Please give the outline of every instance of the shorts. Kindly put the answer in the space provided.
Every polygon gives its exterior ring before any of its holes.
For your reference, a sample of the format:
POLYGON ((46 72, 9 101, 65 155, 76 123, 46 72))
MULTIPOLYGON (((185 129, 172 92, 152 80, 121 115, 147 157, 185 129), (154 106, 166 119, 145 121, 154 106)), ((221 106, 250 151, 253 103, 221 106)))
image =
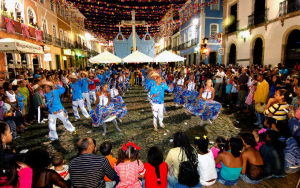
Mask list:
POLYGON ((23 106, 22 113, 23 115, 27 115, 29 112, 28 102, 27 101, 23 101, 23 106))

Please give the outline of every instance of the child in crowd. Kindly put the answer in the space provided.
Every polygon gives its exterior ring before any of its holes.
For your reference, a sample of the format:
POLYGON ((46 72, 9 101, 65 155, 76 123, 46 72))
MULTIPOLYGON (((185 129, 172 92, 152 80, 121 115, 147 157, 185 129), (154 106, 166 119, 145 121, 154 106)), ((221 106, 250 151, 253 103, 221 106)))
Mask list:
MULTIPOLYGON (((216 159, 216 157, 217 157, 219 153, 225 153, 228 149, 228 143, 226 139, 220 136, 218 137, 217 137, 215 145, 216 146, 212 148, 211 151, 213 154, 214 159, 216 159)), ((219 169, 221 169, 222 165, 221 167, 221 163, 217 163, 219 164, 216 164, 216 168, 219 169)))
POLYGON ((131 142, 126 143, 128 144, 123 144, 123 147, 119 150, 118 155, 118 160, 114 167, 115 171, 119 175, 120 179, 120 183, 115 187, 117 188, 130 187, 140 188, 142 187, 139 178, 143 178, 145 174, 144 164, 139 160, 139 153, 140 147, 137 147, 136 144, 135 144, 131 142))
POLYGON ((12 133, 13 139, 16 139, 18 137, 17 134, 16 130, 16 126, 13 116, 13 109, 10 103, 10 101, 9 97, 5 96, 3 98, 3 117, 5 121, 9 126, 12 133))
POLYGON ((238 95, 238 91, 237 80, 235 79, 233 79, 232 84, 231 95, 230 93, 231 97, 231 103, 234 105, 232 106, 236 106, 238 95))
MULTIPOLYGON (((63 164, 65 163, 64 156, 62 153, 58 152, 57 152, 53 155, 52 159, 52 163, 53 167, 49 168, 53 170, 54 170, 66 181, 70 180, 69 169, 68 165, 63 164)), ((54 185, 53 184, 53 188, 58 188, 58 186, 54 185)))
MULTIPOLYGON (((110 142, 106 141, 107 142, 103 142, 100 146, 100 153, 105 156, 108 160, 112 168, 114 168, 114 166, 117 161, 117 159, 112 156, 112 144, 110 142)), ((106 184, 106 188, 112 188, 114 187, 116 183, 115 181, 111 181, 106 175, 104 178, 106 184)))
POLYGON ((259 151, 259 149, 264 143, 265 145, 266 139, 266 132, 267 130, 263 128, 261 129, 255 129, 252 133, 255 138, 255 140, 257 144, 258 145, 254 148, 259 151))
POLYGON ((217 174, 215 166, 215 162, 214 157, 212 151, 208 150, 208 145, 209 141, 207 137, 206 136, 202 136, 205 138, 201 139, 198 137, 196 137, 194 143, 199 150, 198 159, 198 170, 200 177, 200 181, 201 185, 207 186, 211 186, 212 185, 216 182, 217 176, 217 174))

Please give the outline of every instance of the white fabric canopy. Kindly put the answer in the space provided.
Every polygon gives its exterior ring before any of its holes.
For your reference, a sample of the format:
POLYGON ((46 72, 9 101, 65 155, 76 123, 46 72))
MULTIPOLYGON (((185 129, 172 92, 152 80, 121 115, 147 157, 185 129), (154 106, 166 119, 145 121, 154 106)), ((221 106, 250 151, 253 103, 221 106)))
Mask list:
POLYGON ((134 62, 138 63, 147 62, 153 62, 153 58, 150 57, 138 51, 136 51, 131 54, 127 56, 123 59, 123 62, 134 62))
POLYGON ((18 52, 32 54, 44 54, 43 49, 41 46, 37 45, 24 41, 16 39, 8 38, 4 38, 6 39, 0 39, 0 51, 3 52, 18 52))
POLYGON ((93 63, 119 63, 121 62, 121 58, 118 57, 111 53, 107 51, 104 52, 96 56, 89 59, 90 62, 93 63))
POLYGON ((171 62, 184 61, 185 59, 185 58, 180 56, 168 51, 165 51, 155 57, 154 58, 154 62, 171 62))

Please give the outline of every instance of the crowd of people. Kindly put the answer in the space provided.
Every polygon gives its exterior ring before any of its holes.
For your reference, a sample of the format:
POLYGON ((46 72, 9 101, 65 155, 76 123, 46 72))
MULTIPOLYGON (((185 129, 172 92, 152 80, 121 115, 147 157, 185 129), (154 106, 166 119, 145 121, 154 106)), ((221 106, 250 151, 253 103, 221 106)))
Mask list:
POLYGON ((300 137, 300 111, 299 107, 300 91, 298 68, 287 69, 279 63, 278 66, 254 66, 248 67, 230 66, 180 66, 172 67, 167 65, 155 68, 146 66, 133 68, 106 66, 102 68, 85 71, 79 69, 58 71, 36 70, 32 73, 33 77, 29 77, 27 71, 22 72, 13 82, 1 82, 0 95, 1 116, 0 129, 1 136, 0 143, 0 186, 9 187, 101 187, 134 188, 138 187, 185 188, 198 188, 212 185, 218 182, 225 185, 234 185, 241 181, 251 184, 260 184, 264 179, 285 178, 288 173, 296 173, 300 168, 300 151, 299 147, 300 137), (250 117, 254 117, 258 120, 253 126, 253 132, 246 132, 231 138, 217 137, 213 148, 209 147, 210 140, 204 135, 197 135, 192 143, 184 132, 178 132, 173 135, 174 147, 170 149, 165 159, 159 147, 155 146, 148 150, 147 161, 141 161, 139 157, 140 148, 135 143, 129 142, 123 145, 115 156, 112 152, 112 142, 103 142, 99 147, 94 139, 88 137, 80 139, 77 145, 78 155, 70 161, 65 161, 62 153, 56 153, 51 158, 46 150, 39 148, 33 148, 26 153, 25 159, 20 159, 13 149, 9 147, 12 140, 17 139, 20 133, 25 131, 33 122, 42 123, 48 121, 49 129, 49 138, 52 142, 58 139, 58 135, 56 131, 56 121, 58 117, 71 134, 77 134, 75 128, 69 119, 68 114, 62 104, 66 102, 71 98, 75 121, 80 121, 78 106, 86 119, 91 119, 93 127, 103 127, 105 137, 106 133, 106 122, 113 122, 117 130, 121 132, 117 121, 122 122, 122 118, 126 117, 127 111, 126 105, 123 99, 128 88, 135 85, 141 85, 145 87, 152 110, 154 131, 158 131, 157 119, 161 128, 165 128, 163 120, 166 109, 164 105, 164 93, 172 93, 174 97, 174 105, 178 107, 182 106, 185 110, 186 115, 200 116, 200 126, 204 126, 204 121, 208 122, 208 127, 217 118, 221 110, 221 101, 225 101, 224 107, 231 107, 250 117), (29 113, 32 109, 35 113, 29 113))

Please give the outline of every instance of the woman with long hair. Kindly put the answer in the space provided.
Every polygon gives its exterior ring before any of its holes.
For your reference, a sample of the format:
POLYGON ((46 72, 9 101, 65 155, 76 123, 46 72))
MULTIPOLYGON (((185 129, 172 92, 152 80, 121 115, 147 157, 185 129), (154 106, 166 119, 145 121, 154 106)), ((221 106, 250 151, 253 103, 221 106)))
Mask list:
POLYGON ((0 121, 0 187, 7 188, 16 188, 14 187, 23 188, 31 188, 32 182, 32 169, 30 168, 26 165, 22 163, 18 162, 16 162, 16 155, 10 150, 6 148, 6 144, 8 144, 13 141, 12 140, 12 133, 8 124, 4 122, 0 121))
POLYGON ((144 188, 166 188, 168 185, 167 176, 168 172, 168 168, 167 164, 163 161, 163 154, 159 148, 155 146, 152 146, 148 151, 147 160, 148 158, 148 163, 145 163, 144 166, 146 171, 145 176, 144 188))
POLYGON ((175 186, 174 188, 202 188, 202 186, 199 181, 200 177, 196 166, 191 162, 189 161, 185 161, 180 164, 180 166, 178 178, 178 182, 175 186))
POLYGON ((185 133, 181 132, 176 132, 174 136, 174 148, 170 150, 166 158, 165 162, 167 163, 169 168, 174 168, 174 173, 172 174, 168 174, 168 183, 173 187, 175 187, 176 183, 178 183, 178 179, 179 167, 180 163, 184 162, 185 161, 190 161, 192 164, 197 165, 198 161, 197 160, 197 151, 189 142, 188 136, 185 133))
POLYGON ((45 149, 39 148, 33 148, 27 152, 25 159, 25 163, 29 165, 32 168, 33 172, 32 187, 35 188, 52 188, 54 184, 55 185, 58 186, 62 188, 67 188, 69 187, 67 183, 56 171, 49 169, 48 168, 51 162, 49 154, 45 149))
POLYGON ((123 147, 119 150, 118 155, 118 160, 116 164, 114 166, 115 172, 119 175, 120 179, 120 183, 115 187, 118 188, 124 188, 122 187, 131 188, 141 188, 142 186, 139 180, 139 178, 143 178, 145 174, 145 170, 144 165, 139 159, 139 152, 141 148, 137 146, 133 143, 128 141, 127 145, 123 144, 123 147))
POLYGON ((126 104, 122 97, 122 92, 120 87, 115 84, 115 80, 112 80, 109 89, 111 97, 111 101, 114 105, 115 110, 119 111, 120 112, 118 116, 117 117, 120 123, 121 122, 123 121, 121 119, 125 117, 127 115, 127 111, 126 104))
POLYGON ((215 120, 218 116, 220 112, 221 108, 221 104, 218 102, 214 101, 215 94, 215 90, 212 86, 212 82, 211 78, 206 80, 206 85, 205 87, 200 89, 198 98, 195 104, 196 105, 188 105, 187 108, 189 112, 196 116, 200 116, 201 121, 199 126, 203 126, 204 121, 208 120, 209 124, 213 124, 211 120, 215 120))
POLYGON ((184 105, 182 105, 186 108, 185 111, 186 115, 187 113, 187 109, 186 107, 190 104, 195 104, 198 95, 197 88, 197 87, 194 74, 190 74, 189 79, 189 80, 185 82, 183 87, 182 88, 180 92, 180 96, 183 100, 184 101, 184 105))

